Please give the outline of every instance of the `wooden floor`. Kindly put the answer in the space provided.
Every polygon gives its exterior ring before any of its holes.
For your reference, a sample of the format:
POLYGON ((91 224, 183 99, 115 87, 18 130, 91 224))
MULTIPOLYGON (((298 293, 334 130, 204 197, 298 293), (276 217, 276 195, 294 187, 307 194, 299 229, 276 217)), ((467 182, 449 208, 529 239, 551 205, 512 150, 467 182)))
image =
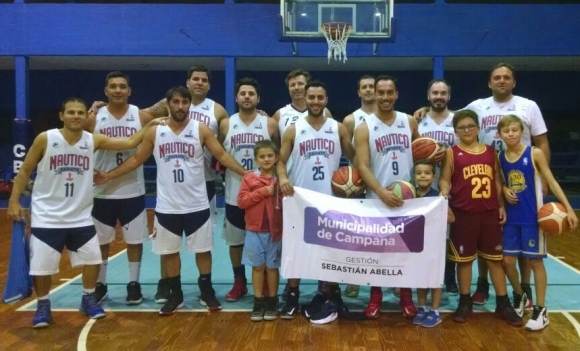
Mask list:
MULTIPOLYGON (((33 312, 15 312, 23 303, 13 305, 0 305, 0 342, 3 350, 75 350, 79 345, 81 350, 158 350, 261 350, 331 350, 354 351, 391 350, 580 350, 580 313, 550 313, 550 327, 540 332, 527 332, 522 328, 512 328, 489 313, 475 313, 465 325, 452 322, 450 314, 445 314, 443 323, 432 329, 416 327, 398 313, 384 313, 378 320, 355 322, 339 320, 330 324, 319 326, 310 324, 306 319, 299 317, 292 321, 250 322, 248 313, 179 313, 170 317, 161 317, 154 313, 111 312, 93 324, 84 316, 75 312, 53 312, 54 324, 48 328, 37 330, 30 328, 33 312)), ((549 238, 549 252, 556 256, 562 256, 567 264, 580 269, 580 231, 555 238, 549 238)), ((4 288, 9 253, 11 224, 6 219, 5 209, 0 211, 0 290, 4 288)), ((54 288, 61 283, 60 279, 72 278, 81 272, 71 268, 65 254, 60 273, 53 278, 54 288)), ((117 239, 112 247, 111 255, 123 249, 122 240, 117 239)))

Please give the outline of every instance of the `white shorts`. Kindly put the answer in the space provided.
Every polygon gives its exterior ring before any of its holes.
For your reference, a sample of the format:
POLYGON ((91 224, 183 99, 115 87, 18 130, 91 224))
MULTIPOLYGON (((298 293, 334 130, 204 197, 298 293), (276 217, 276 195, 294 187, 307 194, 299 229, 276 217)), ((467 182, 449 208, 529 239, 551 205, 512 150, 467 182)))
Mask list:
POLYGON ((155 254, 164 255, 178 253, 181 249, 183 233, 186 236, 187 250, 191 252, 201 253, 213 250, 213 230, 210 218, 210 208, 197 212, 182 214, 164 214, 156 212, 154 224, 152 250, 155 254))
POLYGON ((94 226, 88 226, 77 228, 32 228, 30 240, 30 275, 37 276, 51 275, 59 272, 59 265, 62 252, 65 247, 68 249, 72 267, 84 265, 96 265, 102 263, 100 249, 94 226))
POLYGON ((225 205, 224 227, 222 233, 222 237, 225 241, 228 246, 239 246, 244 244, 245 240, 246 233, 245 226, 245 211, 234 205, 226 204, 225 205))
POLYGON ((144 196, 125 199, 105 199, 95 198, 92 214, 100 246, 101 245, 109 244, 114 241, 116 224, 118 219, 121 226, 125 242, 132 245, 141 244, 147 241, 149 237, 146 214, 144 196))

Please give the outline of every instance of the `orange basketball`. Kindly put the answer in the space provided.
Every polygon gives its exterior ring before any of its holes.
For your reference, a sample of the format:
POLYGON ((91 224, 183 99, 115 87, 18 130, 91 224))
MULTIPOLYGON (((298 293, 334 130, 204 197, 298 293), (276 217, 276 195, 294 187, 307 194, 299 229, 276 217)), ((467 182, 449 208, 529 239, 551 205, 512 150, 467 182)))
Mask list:
POLYGON ((334 172, 332 177, 331 184, 333 192, 336 196, 349 198, 362 193, 365 189, 365 185, 357 169, 350 166, 343 166, 334 172))
POLYGON ((411 183, 401 180, 394 182, 387 186, 387 189, 393 191, 395 195, 399 198, 403 200, 416 198, 416 192, 414 187, 411 183))
POLYGON ((426 137, 422 137, 417 139, 412 142, 412 148, 413 162, 417 162, 418 160, 427 159, 432 159, 436 153, 438 149, 437 141, 431 138, 426 137))
POLYGON ((545 203, 539 210, 538 213, 538 222, 541 229, 547 233, 545 234, 556 235, 560 234, 564 231, 568 231, 569 227, 567 219, 567 212, 565 208, 561 203, 555 202, 545 203))

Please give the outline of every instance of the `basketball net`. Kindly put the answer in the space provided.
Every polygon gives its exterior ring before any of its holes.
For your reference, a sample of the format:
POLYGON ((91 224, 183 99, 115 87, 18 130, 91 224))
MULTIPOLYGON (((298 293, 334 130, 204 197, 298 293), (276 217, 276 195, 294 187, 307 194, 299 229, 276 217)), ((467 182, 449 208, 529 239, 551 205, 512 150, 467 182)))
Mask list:
POLYGON ((321 25, 322 30, 328 44, 328 63, 330 63, 330 59, 333 58, 337 61, 342 61, 343 63, 347 60, 346 49, 347 43, 350 33, 352 30, 352 26, 350 23, 340 22, 328 22, 321 25))

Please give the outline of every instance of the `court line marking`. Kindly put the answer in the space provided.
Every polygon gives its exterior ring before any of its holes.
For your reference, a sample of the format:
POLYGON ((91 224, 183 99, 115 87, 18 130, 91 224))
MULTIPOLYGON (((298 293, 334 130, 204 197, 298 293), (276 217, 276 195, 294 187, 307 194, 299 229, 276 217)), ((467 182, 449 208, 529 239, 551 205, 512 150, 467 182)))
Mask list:
MULTIPOLYGON (((49 291, 49 295, 71 284, 77 280, 78 279, 82 279, 82 273, 81 273, 65 282, 62 284, 49 291)), ((36 303, 36 299, 33 299, 33 300, 29 302, 24 305, 19 307, 16 311, 20 312, 25 310, 36 303)), ((108 258, 111 260, 119 256, 124 253, 126 250, 126 249, 122 250, 118 253, 108 258)), ((51 309, 51 310, 56 311, 55 309, 51 309)))
POLYGON ((92 327, 96 321, 96 319, 89 319, 79 335, 79 337, 77 343, 77 351, 87 351, 87 345, 86 347, 89 332, 92 327))
POLYGON ((547 254, 547 256, 553 259, 559 263, 565 266, 577 274, 580 275, 580 270, 577 269, 567 263, 563 261, 557 256, 551 255, 552 254, 547 254))
POLYGON ((569 313, 573 311, 564 311, 566 312, 562 312, 562 313, 574 327, 577 333, 579 338, 580 338, 580 322, 579 322, 569 313))

